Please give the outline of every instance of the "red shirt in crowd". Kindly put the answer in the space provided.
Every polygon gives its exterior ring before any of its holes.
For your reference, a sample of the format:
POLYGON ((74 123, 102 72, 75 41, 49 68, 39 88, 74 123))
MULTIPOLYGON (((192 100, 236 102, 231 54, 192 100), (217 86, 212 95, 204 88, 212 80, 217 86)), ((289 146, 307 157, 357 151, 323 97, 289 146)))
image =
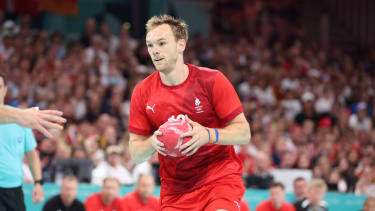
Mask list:
POLYGON ((123 209, 121 207, 121 199, 118 197, 116 197, 114 201, 110 204, 106 206, 103 203, 101 198, 100 193, 97 193, 92 195, 87 198, 84 204, 86 209, 86 211, 123 211, 123 209))
POLYGON ((243 198, 240 203, 240 211, 251 211, 250 207, 247 202, 247 200, 246 202, 243 198))
POLYGON ((158 211, 159 209, 159 200, 157 197, 153 196, 152 195, 146 203, 143 202, 136 191, 134 191, 124 196, 124 197, 121 202, 123 210, 130 211, 158 211))
POLYGON ((274 208, 270 200, 268 200, 261 203, 257 206, 256 211, 296 211, 294 206, 292 204, 285 202, 283 202, 281 209, 278 210, 274 208))
MULTIPOLYGON (((134 88, 131 101, 130 110, 129 131, 135 134, 145 136, 149 136, 172 116, 176 117, 181 114, 186 115, 192 120, 199 123, 205 127, 214 128, 224 128, 228 122, 243 112, 241 103, 232 85, 226 77, 219 71, 187 64, 189 69, 189 74, 186 80, 181 84, 174 86, 167 86, 162 83, 158 70, 141 82, 134 88)), ((187 157, 179 157, 163 156, 159 154, 161 185, 161 198, 164 195, 185 193, 201 187, 206 184, 213 184, 217 181, 223 181, 229 183, 242 184, 242 174, 243 164, 235 152, 233 146, 217 145, 210 143, 200 147, 194 155, 187 157)), ((215 138, 215 134, 212 132, 211 137, 215 138)))

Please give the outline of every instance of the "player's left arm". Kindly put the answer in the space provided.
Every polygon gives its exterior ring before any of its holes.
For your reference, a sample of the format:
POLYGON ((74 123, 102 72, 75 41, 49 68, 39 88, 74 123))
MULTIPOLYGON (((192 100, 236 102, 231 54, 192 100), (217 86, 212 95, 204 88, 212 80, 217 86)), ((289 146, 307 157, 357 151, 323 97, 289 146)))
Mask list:
POLYGON ((250 127, 243 113, 241 113, 235 117, 227 123, 225 127, 220 129, 208 128, 205 127, 196 122, 195 122, 190 119, 185 114, 185 117, 192 126, 193 130, 189 132, 183 134, 182 137, 192 136, 192 139, 187 142, 180 147, 180 151, 182 151, 182 154, 189 156, 195 153, 201 146, 206 144, 211 143, 222 145, 233 145, 246 144, 250 141, 251 137, 250 127))
MULTIPOLYGON (((33 176, 34 181, 37 181, 42 179, 42 174, 40 160, 39 156, 35 149, 31 149, 33 150, 28 151, 25 153, 27 161, 30 167, 31 172, 33 176)), ((32 193, 32 198, 34 203, 37 204, 43 201, 44 199, 44 195, 42 186, 40 183, 36 183, 34 186, 32 193)))
POLYGON ((247 144, 250 140, 251 136, 249 123, 247 121, 242 111, 241 103, 234 88, 230 82, 222 73, 218 72, 216 75, 215 81, 211 87, 211 92, 213 108, 216 114, 223 123, 225 123, 225 127, 219 129, 213 128, 206 128, 198 123, 186 118, 193 127, 193 131, 183 134, 183 137, 192 136, 192 139, 180 147, 183 154, 190 155, 194 154, 199 148, 201 146, 209 142, 221 145, 228 145, 247 144))
POLYGON ((225 127, 221 129, 216 129, 217 131, 217 137, 215 131, 213 128, 206 128, 208 129, 210 134, 210 138, 209 142, 222 145, 235 145, 246 144, 250 142, 251 136, 250 126, 243 113, 241 113, 238 115, 233 119, 227 123, 226 127, 225 127))

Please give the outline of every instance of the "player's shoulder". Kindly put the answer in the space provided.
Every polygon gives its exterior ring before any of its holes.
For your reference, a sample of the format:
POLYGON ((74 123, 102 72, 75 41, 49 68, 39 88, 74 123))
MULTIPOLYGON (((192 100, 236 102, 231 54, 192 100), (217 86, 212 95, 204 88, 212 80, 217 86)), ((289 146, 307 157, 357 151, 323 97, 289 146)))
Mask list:
POLYGON ((135 85, 133 92, 136 93, 142 94, 143 93, 151 90, 151 87, 155 86, 158 82, 158 76, 159 78, 158 71, 155 71, 155 72, 148 76, 144 79, 135 85))
POLYGON ((206 67, 197 66, 192 64, 188 64, 189 68, 194 71, 196 72, 194 73, 202 76, 217 76, 215 75, 222 73, 219 70, 213 69, 206 67))
POLYGON ((218 76, 223 76, 223 75, 219 70, 213 69, 206 67, 202 67, 194 65, 188 64, 191 71, 193 75, 194 80, 200 83, 201 84, 205 84, 211 86, 214 84, 217 79, 218 76))
POLYGON ((158 82, 158 78, 159 76, 158 71, 156 71, 154 72, 145 78, 136 85, 136 87, 141 88, 146 87, 146 88, 158 82))

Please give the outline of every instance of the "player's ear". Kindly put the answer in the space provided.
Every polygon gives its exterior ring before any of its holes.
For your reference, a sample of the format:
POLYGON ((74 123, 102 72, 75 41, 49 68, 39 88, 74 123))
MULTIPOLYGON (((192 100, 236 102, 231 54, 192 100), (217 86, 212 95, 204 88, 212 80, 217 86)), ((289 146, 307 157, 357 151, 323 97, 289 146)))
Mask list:
POLYGON ((179 39, 177 42, 177 47, 178 53, 182 53, 181 54, 184 52, 186 45, 186 40, 182 39, 179 39))

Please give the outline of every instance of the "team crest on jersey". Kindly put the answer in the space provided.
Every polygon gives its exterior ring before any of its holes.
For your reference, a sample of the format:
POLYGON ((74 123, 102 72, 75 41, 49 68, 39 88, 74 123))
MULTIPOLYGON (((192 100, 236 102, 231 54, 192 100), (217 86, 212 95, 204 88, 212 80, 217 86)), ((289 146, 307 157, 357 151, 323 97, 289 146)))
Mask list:
POLYGON ((205 112, 203 110, 203 106, 202 106, 200 101, 196 96, 195 101, 195 107, 196 113, 200 113, 205 112))

